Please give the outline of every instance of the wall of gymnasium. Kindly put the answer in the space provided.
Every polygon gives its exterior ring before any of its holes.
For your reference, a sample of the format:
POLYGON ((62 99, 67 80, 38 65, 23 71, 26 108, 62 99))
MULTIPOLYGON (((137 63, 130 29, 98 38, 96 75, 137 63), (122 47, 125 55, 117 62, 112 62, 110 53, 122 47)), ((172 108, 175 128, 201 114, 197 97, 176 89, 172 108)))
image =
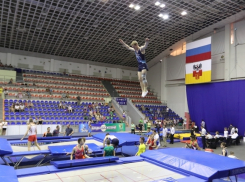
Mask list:
MULTIPOLYGON (((212 82, 223 81, 236 80, 245 78, 245 35, 245 20, 233 24, 229 24, 215 33, 211 32, 211 33, 200 38, 204 38, 212 35, 212 82), (234 38, 234 42, 232 45, 231 42, 232 37, 231 35, 233 29, 234 38)), ((183 117, 185 112, 188 112, 187 100, 186 96, 185 75, 185 53, 177 56, 172 56, 163 58, 163 63, 159 63, 152 67, 150 69, 148 76, 149 84, 153 86, 155 91, 160 95, 162 101, 166 101, 168 106, 178 114, 183 117), (159 72, 163 72, 161 77, 157 76, 159 72)))
POLYGON ((63 72, 65 69, 67 73, 80 74, 84 75, 93 76, 112 78, 118 79, 133 80, 138 80, 137 77, 137 71, 123 69, 119 68, 115 68, 100 66, 89 64, 78 63, 49 59, 42 58, 30 56, 25 56, 16 54, 8 53, 4 53, 0 52, 0 59, 3 64, 11 64, 15 67, 30 69, 37 70, 41 70, 55 72, 63 72))

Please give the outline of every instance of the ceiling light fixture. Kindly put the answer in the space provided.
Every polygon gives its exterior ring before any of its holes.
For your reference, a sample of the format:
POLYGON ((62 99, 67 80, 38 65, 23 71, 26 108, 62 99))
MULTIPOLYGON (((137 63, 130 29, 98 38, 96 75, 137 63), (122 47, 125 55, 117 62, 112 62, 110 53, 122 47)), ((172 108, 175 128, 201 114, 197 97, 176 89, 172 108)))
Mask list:
POLYGON ((163 17, 163 14, 160 14, 157 16, 162 17, 163 17))
POLYGON ((161 4, 158 0, 155 4, 157 6, 159 6, 161 4))
POLYGON ((182 14, 183 16, 187 14, 187 13, 188 12, 185 11, 181 12, 181 16, 182 14))
POLYGON ((130 4, 129 6, 130 8, 134 8, 135 5, 134 4, 130 4))
POLYGON ((135 10, 139 10, 140 8, 139 4, 138 6, 137 4, 134 8, 135 10))
POLYGON ((165 20, 169 18, 169 16, 168 15, 164 15, 161 17, 165 20))
POLYGON ((160 7, 163 8, 165 7, 165 4, 160 4, 160 7))

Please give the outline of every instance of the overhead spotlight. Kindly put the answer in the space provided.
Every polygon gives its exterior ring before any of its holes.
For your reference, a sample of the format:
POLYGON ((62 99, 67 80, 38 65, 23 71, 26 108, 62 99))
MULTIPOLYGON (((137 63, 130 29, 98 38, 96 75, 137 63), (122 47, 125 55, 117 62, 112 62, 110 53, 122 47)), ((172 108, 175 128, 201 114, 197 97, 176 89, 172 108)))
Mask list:
POLYGON ((130 8, 134 8, 135 5, 134 4, 130 4, 129 6, 130 8))
POLYGON ((140 8, 139 4, 138 6, 137 4, 134 8, 135 10, 139 10, 140 8))
POLYGON ((165 7, 165 4, 160 4, 160 7, 163 8, 165 7))
POLYGON ((161 4, 158 0, 155 4, 157 6, 159 6, 161 4))
POLYGON ((161 17, 165 20, 169 18, 169 16, 168 15, 164 15, 161 17))
POLYGON ((182 14, 183 16, 187 14, 187 13, 188 12, 185 11, 181 12, 181 16, 182 14))
POLYGON ((160 14, 157 16, 162 17, 163 17, 163 14, 160 14))

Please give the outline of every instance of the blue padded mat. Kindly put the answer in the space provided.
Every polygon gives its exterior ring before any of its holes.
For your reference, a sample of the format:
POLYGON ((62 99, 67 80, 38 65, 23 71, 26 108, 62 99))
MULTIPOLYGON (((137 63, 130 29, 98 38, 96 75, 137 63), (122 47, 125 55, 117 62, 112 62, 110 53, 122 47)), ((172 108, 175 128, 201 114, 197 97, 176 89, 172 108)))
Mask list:
MULTIPOLYGON (((113 135, 118 138, 119 142, 119 146, 126 146, 135 145, 139 144, 139 140, 141 136, 132 134, 124 133, 110 133, 110 135, 113 135)), ((106 133, 100 133, 92 136, 95 137, 93 138, 100 140, 98 141, 103 141, 105 137, 106 133)))
POLYGON ((7 139, 1 138, 0 139, 0 156, 4 156, 3 155, 14 153, 13 152, 11 145, 8 143, 7 139))
POLYGON ((243 173, 245 170, 245 162, 240 160, 233 159, 215 154, 194 150, 182 148, 171 148, 167 149, 162 149, 151 151, 147 151, 140 156, 146 158, 159 163, 188 173, 202 179, 210 180, 225 177, 229 175, 234 175, 243 173))
POLYGON ((158 180, 152 181, 153 182, 207 182, 207 181, 202 179, 191 176, 183 178, 180 179, 177 179, 177 180, 170 177, 171 178, 166 178, 158 180))
POLYGON ((18 169, 16 171, 17 176, 20 177, 35 175, 46 174, 48 174, 50 171, 47 166, 44 166, 40 167, 34 167, 30 168, 18 169))
POLYGON ((117 157, 112 156, 114 157, 109 156, 111 157, 102 157, 90 158, 74 160, 57 161, 52 161, 51 164, 52 164, 57 168, 65 168, 81 166, 87 165, 91 165, 104 163, 113 162, 117 160, 119 160, 119 158, 117 157))
POLYGON ((10 166, 0 165, 0 182, 18 182, 18 180, 15 169, 13 168, 15 167, 10 166))
MULTIPOLYGON (((71 153, 73 149, 76 145, 63 145, 61 146, 48 146, 49 149, 52 155, 60 155, 68 153, 71 153)), ((92 150, 92 153, 102 153, 102 149, 100 147, 93 143, 88 143, 90 144, 87 144, 89 149, 92 150)))
POLYGON ((134 156, 132 157, 128 157, 120 158, 119 160, 123 162, 124 163, 130 163, 144 161, 144 158, 143 158, 139 156, 134 156))
POLYGON ((4 155, 4 157, 15 157, 20 156, 35 155, 46 154, 50 154, 50 151, 48 150, 39 150, 35 151, 31 151, 17 152, 13 152, 12 154, 4 155))

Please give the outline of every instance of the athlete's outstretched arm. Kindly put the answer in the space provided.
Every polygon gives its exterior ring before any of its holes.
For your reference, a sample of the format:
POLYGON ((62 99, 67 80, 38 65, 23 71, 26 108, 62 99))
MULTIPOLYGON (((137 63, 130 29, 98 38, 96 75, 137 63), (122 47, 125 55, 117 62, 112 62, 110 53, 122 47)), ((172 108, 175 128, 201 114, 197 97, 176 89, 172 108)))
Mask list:
POLYGON ((146 38, 145 41, 145 42, 144 46, 141 46, 140 49, 142 51, 144 51, 147 47, 149 43, 150 39, 146 38))
POLYGON ((134 51, 134 49, 128 45, 121 39, 119 39, 120 43, 124 45, 128 50, 134 51))

